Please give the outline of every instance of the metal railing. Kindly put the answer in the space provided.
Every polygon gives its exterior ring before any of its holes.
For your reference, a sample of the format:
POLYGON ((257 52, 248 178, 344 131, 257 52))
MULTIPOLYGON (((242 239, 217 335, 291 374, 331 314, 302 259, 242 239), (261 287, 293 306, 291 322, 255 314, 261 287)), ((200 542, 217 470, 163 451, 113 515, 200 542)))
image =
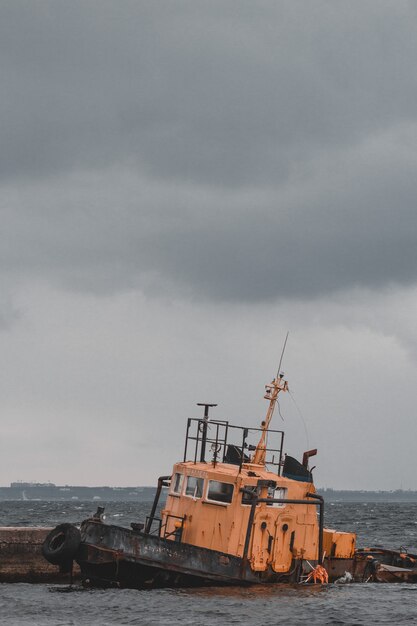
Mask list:
POLYGON ((186 516, 180 516, 168 514, 163 522, 162 518, 153 516, 155 517, 146 516, 146 526, 147 530, 147 534, 154 535, 161 537, 165 539, 169 539, 173 537, 176 542, 181 542, 186 516), (180 524, 176 526, 174 525, 174 530, 168 532, 167 528, 168 526, 168 522, 172 519, 180 520, 180 524), (157 528, 153 529, 155 521, 157 524, 157 528))
MULTIPOLYGON (((256 445, 247 444, 247 440, 250 435, 259 434, 263 432, 262 428, 252 428, 230 425, 228 421, 212 420, 208 421, 200 418, 188 418, 187 425, 183 461, 205 461, 205 452, 208 447, 212 451, 212 457, 211 462, 215 465, 219 462, 231 462, 241 468, 243 464, 250 462, 250 457, 247 453, 256 450, 256 445), (235 457, 233 461, 228 461, 233 452, 235 457), (186 458, 192 446, 191 458, 186 458)), ((284 431, 270 429, 267 436, 278 442, 274 447, 266 446, 266 465, 276 466, 276 472, 280 476, 283 459, 284 431)))

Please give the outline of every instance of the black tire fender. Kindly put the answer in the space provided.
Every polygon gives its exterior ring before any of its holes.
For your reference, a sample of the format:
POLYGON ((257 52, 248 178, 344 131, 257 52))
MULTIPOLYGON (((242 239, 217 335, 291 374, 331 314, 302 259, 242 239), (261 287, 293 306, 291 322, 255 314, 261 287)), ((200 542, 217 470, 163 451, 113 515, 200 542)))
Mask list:
POLYGON ((79 529, 72 524, 65 523, 57 526, 48 534, 42 546, 42 554, 47 561, 55 565, 66 565, 73 560, 78 550, 81 540, 81 535, 79 529))

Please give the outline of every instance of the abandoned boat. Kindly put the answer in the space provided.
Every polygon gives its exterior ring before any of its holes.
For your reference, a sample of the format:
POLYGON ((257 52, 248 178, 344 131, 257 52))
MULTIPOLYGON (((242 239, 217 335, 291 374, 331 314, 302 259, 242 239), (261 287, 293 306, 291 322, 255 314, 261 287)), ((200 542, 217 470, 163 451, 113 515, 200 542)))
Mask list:
POLYGON ((116 586, 134 588, 217 585, 242 585, 283 582, 333 582, 346 574, 356 581, 375 580, 404 575, 411 581, 417 577, 413 557, 385 551, 355 551, 356 534, 323 528, 324 501, 315 489, 308 459, 318 451, 306 451, 301 462, 283 453, 284 432, 269 428, 279 393, 288 391, 288 384, 280 374, 266 388, 265 397, 269 402, 266 416, 260 428, 248 428, 209 418, 209 409, 217 405, 205 404, 203 418, 188 418, 183 459, 174 465, 171 475, 159 477, 157 492, 149 515, 143 523, 132 523, 130 529, 105 523, 102 514, 104 509, 100 506, 95 515, 81 523, 80 529, 70 524, 61 524, 49 534, 43 545, 43 554, 48 561, 60 566, 61 571, 71 571, 73 559, 79 564, 84 584, 94 586, 116 586), (168 487, 166 502, 159 512, 161 491, 168 487))

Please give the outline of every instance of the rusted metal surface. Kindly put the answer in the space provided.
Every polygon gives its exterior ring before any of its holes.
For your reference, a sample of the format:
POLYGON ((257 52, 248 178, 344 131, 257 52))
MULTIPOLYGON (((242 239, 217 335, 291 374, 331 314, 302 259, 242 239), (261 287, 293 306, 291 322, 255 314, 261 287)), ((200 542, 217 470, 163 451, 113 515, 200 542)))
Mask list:
MULTIPOLYGON (((115 586, 137 588, 174 587, 217 585, 244 585, 280 582, 297 582, 311 570, 311 562, 293 558, 287 572, 276 572, 270 567, 263 571, 256 572, 241 558, 215 551, 158 537, 116 526, 112 526, 93 520, 86 520, 81 527, 82 542, 76 559, 81 567, 84 583, 96 586, 115 586)), ((343 559, 343 569, 337 568, 332 580, 344 573, 348 562, 343 559)), ((317 565, 317 561, 313 561, 312 565, 317 565)))
POLYGON ((345 558, 329 557, 325 556, 323 560, 323 564, 325 568, 328 573, 329 578, 329 582, 334 582, 345 575, 346 571, 353 576, 354 568, 354 558, 345 558))
MULTIPOLYGON (((29 582, 33 583, 48 582, 69 582, 69 576, 60 573, 58 568, 48 563, 43 557, 41 553, 42 544, 51 529, 44 527, 0 527, 0 582, 29 582)), ((79 579, 80 573, 78 565, 74 569, 74 576, 79 579)))
POLYGON ((356 551, 354 559, 353 573, 355 582, 402 582, 417 583, 417 555, 409 554, 403 549, 397 551, 380 548, 367 548, 356 551))
POLYGON ((394 583, 398 582, 407 583, 417 583, 417 569, 413 569, 397 567, 384 564, 380 564, 377 568, 373 580, 376 582, 383 582, 394 583))
POLYGON ((125 586, 141 587, 146 586, 157 586, 163 583, 170 584, 176 581, 185 580, 192 583, 241 584, 247 582, 259 582, 259 578, 249 570, 246 577, 242 579, 241 558, 215 551, 177 542, 116 526, 112 526, 87 519, 81 526, 82 541, 77 558, 85 577, 101 578, 103 582, 115 582, 125 586))

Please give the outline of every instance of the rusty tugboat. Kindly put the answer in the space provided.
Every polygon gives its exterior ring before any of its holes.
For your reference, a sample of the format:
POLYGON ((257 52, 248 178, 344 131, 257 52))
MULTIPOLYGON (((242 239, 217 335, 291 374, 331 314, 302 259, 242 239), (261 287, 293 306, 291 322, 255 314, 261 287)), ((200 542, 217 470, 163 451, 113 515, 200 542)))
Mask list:
POLYGON ((417 556, 376 548, 356 550, 356 534, 324 528, 324 500, 316 491, 308 461, 318 450, 306 451, 301 462, 283 453, 284 432, 269 428, 279 393, 288 391, 288 384, 278 369, 278 374, 266 388, 265 398, 270 402, 266 416, 260 428, 249 428, 209 419, 209 409, 217 405, 204 404, 204 416, 200 419, 188 418, 183 460, 175 464, 170 475, 160 477, 152 508, 144 523, 132 523, 130 528, 106 524, 103 519, 103 507, 99 507, 95 515, 81 523, 80 529, 70 524, 61 524, 48 534, 42 549, 44 557, 63 571, 72 572, 73 560, 79 565, 84 585, 104 587, 115 586, 140 589, 147 588, 225 585, 348 581, 417 582, 417 556), (159 513, 159 502, 163 486, 168 488, 166 503, 159 513))

